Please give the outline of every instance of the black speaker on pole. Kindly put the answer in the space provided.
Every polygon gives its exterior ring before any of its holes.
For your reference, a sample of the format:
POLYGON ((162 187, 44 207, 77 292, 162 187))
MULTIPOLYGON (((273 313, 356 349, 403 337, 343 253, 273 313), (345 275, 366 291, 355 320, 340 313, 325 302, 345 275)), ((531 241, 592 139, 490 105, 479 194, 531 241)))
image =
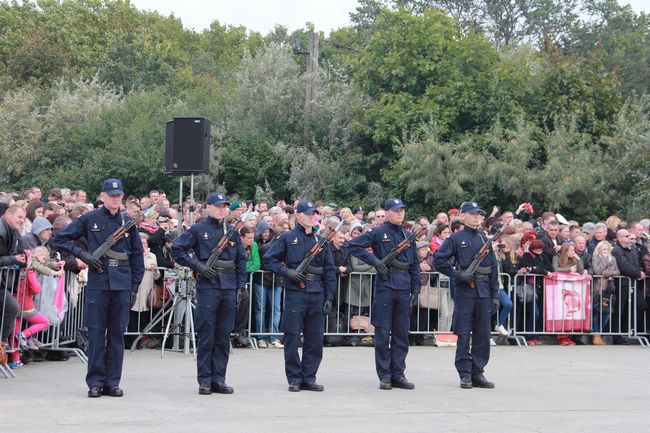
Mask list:
POLYGON ((210 120, 200 117, 175 117, 173 120, 166 122, 165 174, 180 174, 178 175, 205 173, 209 173, 210 129, 210 120))

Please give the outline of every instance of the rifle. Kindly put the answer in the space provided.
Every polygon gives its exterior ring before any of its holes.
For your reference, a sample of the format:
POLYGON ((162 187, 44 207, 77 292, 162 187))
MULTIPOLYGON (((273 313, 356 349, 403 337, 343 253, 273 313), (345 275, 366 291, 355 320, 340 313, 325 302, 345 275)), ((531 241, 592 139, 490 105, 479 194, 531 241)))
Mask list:
MULTIPOLYGON (((153 212, 154 206, 152 205, 138 214, 135 219, 133 219, 119 228, 104 241, 98 248, 93 251, 92 256, 99 260, 122 238, 126 235, 131 228, 143 220, 153 212)), ((103 273, 103 269, 97 269, 97 273, 103 273)))
MULTIPOLYGON (((240 216, 240 217, 232 228, 222 237, 213 250, 210 256, 205 264, 211 268, 215 268, 216 263, 219 259, 220 256, 227 247, 229 243, 232 239, 235 233, 238 233, 252 213, 252 209, 249 209, 247 212, 240 216)), ((216 284, 216 280, 211 280, 211 284, 216 284)))
MULTIPOLYGON (((501 236, 505 234, 503 231, 505 224, 503 224, 492 237, 488 236, 487 240, 475 255, 474 259, 470 264, 466 271, 473 275, 479 265, 488 254, 492 244, 492 242, 497 241, 501 236)), ((476 284, 472 282, 469 285, 470 288, 474 288, 476 284)))
MULTIPOLYGON (((344 223, 342 220, 336 227, 336 228, 329 233, 327 237, 321 237, 318 242, 314 244, 309 253, 301 262, 297 267, 296 270, 299 274, 302 274, 319 253, 322 249, 326 242, 331 241, 335 235, 340 229, 344 223)), ((300 288, 305 288, 305 284, 302 282, 299 284, 300 288)))
MULTIPOLYGON (((402 252, 414 241, 420 237, 426 234, 428 230, 425 228, 416 233, 412 233, 406 238, 397 245, 385 256, 380 260, 384 265, 388 267, 393 260, 402 252)), ((384 275, 379 276, 384 280, 388 279, 382 276, 384 275)))

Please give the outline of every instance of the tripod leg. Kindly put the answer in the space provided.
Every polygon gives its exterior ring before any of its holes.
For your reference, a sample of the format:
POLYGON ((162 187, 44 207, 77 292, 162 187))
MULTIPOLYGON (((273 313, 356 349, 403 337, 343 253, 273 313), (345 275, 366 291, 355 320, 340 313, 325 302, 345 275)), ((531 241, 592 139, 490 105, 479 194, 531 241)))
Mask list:
POLYGON ((165 332, 163 338, 161 350, 161 358, 164 357, 164 353, 166 341, 169 335, 171 324, 174 319, 175 309, 179 302, 181 302, 182 298, 181 296, 175 296, 174 301, 170 309, 170 313, 168 321, 165 332))
POLYGON ((174 301, 170 298, 165 302, 159 311, 152 319, 148 325, 144 328, 136 338, 132 344, 130 348, 131 352, 135 351, 138 343, 142 338, 145 335, 151 331, 155 326, 161 322, 165 323, 164 322, 164 317, 170 311, 166 308, 174 301))
MULTIPOLYGON (((188 340, 191 338, 192 345, 193 357, 196 362, 197 356, 196 334, 195 332, 194 321, 193 310, 194 306, 192 302, 188 300, 188 308, 186 314, 189 320, 189 324, 188 328, 190 333, 189 338, 185 339, 188 340)), ((189 341, 186 342, 189 343, 189 341)))

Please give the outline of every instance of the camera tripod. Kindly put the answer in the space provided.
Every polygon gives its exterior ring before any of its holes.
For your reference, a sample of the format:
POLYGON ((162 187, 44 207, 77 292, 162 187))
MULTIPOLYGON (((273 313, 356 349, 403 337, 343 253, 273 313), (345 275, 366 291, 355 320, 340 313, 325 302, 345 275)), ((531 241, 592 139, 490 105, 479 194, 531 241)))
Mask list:
POLYGON ((189 355, 190 341, 192 346, 194 359, 196 359, 196 341, 194 325, 195 291, 195 280, 191 275, 191 271, 186 268, 181 268, 176 275, 172 275, 170 279, 167 274, 164 279, 169 279, 176 280, 174 284, 173 297, 169 298, 150 322, 135 339, 131 346, 131 351, 135 350, 139 341, 141 340, 143 336, 151 332, 156 326, 160 324, 164 325, 165 316, 169 316, 163 337, 161 352, 161 357, 164 357, 165 345, 170 334, 174 336, 172 350, 179 351, 180 335, 184 336, 184 341, 183 350, 185 355, 189 355), (181 324, 184 332, 176 332, 181 330, 181 324))

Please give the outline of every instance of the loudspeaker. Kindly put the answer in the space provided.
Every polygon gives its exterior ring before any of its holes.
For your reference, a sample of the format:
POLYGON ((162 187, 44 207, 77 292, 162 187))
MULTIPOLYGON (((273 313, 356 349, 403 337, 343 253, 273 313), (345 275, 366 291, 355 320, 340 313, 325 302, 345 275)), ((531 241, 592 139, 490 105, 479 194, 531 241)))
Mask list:
POLYGON ((165 174, 177 174, 181 175, 188 174, 209 173, 210 129, 210 121, 204 118, 196 117, 188 118, 175 118, 171 121, 166 122, 165 174))

